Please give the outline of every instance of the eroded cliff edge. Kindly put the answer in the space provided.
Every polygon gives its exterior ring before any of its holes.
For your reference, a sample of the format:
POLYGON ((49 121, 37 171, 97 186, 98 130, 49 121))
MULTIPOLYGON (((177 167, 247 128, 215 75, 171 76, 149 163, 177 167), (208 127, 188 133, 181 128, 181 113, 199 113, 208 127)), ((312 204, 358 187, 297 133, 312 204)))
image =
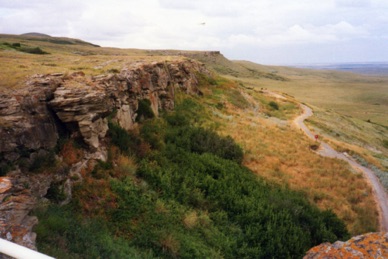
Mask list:
POLYGON ((24 88, 8 93, 0 93, 0 169, 3 177, 0 177, 0 236, 26 246, 34 248, 35 236, 31 230, 38 220, 27 215, 35 205, 47 192, 53 182, 62 182, 71 191, 71 182, 76 178, 72 177, 91 160, 105 160, 107 156, 105 145, 105 139, 108 129, 108 117, 125 129, 132 129, 141 116, 139 112, 139 103, 146 100, 155 115, 164 110, 172 110, 174 106, 174 97, 177 90, 190 94, 200 94, 199 86, 199 75, 209 74, 204 65, 190 59, 165 62, 144 63, 139 62, 126 66, 118 73, 93 77, 86 76, 81 71, 68 75, 64 74, 34 75, 27 80, 24 88), (85 153, 82 161, 73 165, 67 165, 71 168, 67 171, 60 167, 55 174, 34 174, 29 171, 40 158, 51 154, 62 136, 79 139, 86 145, 85 153))

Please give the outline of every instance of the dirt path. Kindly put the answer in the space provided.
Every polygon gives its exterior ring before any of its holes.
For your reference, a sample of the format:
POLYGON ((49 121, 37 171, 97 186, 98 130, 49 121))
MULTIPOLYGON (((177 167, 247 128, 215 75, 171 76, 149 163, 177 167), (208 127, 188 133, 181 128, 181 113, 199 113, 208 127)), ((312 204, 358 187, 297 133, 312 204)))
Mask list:
MULTIPOLYGON (((357 163, 355 160, 348 156, 335 150, 326 143, 320 141, 320 148, 317 152, 322 156, 341 159, 349 163, 351 167, 358 171, 362 172, 370 184, 372 188, 375 199, 378 205, 379 209, 380 219, 379 217, 380 225, 380 231, 388 232, 388 196, 383 187, 376 176, 373 171, 357 163)), ((313 115, 312 109, 304 105, 300 105, 304 112, 293 121, 293 122, 296 127, 300 129, 310 138, 314 140, 314 134, 308 129, 304 123, 304 120, 313 115)))

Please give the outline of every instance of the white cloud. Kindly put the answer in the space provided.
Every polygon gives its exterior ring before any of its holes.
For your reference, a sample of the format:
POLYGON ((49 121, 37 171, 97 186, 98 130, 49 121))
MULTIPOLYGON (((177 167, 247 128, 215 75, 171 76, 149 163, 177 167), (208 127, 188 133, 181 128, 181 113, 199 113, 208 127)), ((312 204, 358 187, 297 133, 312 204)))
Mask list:
POLYGON ((335 0, 336 5, 341 7, 345 7, 362 8, 369 7, 371 5, 371 1, 369 0, 335 0))
POLYGON ((260 47, 281 46, 315 44, 320 44, 331 43, 341 41, 345 41, 353 37, 363 37, 367 35, 366 31, 362 28, 355 27, 346 22, 343 21, 336 24, 330 24, 322 26, 314 26, 310 25, 304 26, 297 24, 290 26, 290 27, 272 34, 263 36, 259 33, 255 35, 238 34, 232 35, 228 38, 229 46, 248 45, 260 47))
MULTIPOLYGON (((280 48, 293 48, 295 53, 299 48, 302 53, 308 45, 310 49, 322 49, 323 44, 331 46, 345 42, 356 46, 360 40, 366 41, 386 38, 388 34, 388 1, 384 0, 296 0, 292 1, 276 0, 151 0, 144 1, 132 0, 92 0, 62 0, 53 1, 45 0, 24 1, 19 0, 0 0, 0 33, 20 33, 36 31, 57 36, 66 36, 79 38, 102 45, 109 46, 145 48, 210 49, 216 49, 227 52, 234 56, 247 55, 247 51, 253 51, 262 48, 276 56, 280 48)), ((386 53, 385 49, 379 52, 386 53)))

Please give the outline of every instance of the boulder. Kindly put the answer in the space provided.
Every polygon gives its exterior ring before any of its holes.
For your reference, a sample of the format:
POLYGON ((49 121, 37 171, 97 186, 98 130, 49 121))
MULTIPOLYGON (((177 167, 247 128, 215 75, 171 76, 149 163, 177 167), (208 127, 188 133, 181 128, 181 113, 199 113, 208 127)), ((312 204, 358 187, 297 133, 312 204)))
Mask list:
POLYGON ((309 250, 304 258, 305 259, 320 259, 329 258, 333 259, 348 258, 358 258, 362 259, 371 258, 388 258, 388 233, 384 232, 378 233, 370 233, 362 235, 356 236, 345 242, 339 241, 332 244, 328 243, 324 243, 309 250))

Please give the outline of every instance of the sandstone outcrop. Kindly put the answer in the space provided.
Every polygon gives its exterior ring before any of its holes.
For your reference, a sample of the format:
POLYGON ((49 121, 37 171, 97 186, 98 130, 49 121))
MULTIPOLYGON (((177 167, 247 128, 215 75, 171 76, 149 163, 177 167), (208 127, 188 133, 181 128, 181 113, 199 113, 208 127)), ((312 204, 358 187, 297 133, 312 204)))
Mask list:
MULTIPOLYGON (((45 196, 52 182, 64 181, 68 190, 70 175, 76 175, 88 160, 106 159, 105 139, 108 129, 108 118, 128 130, 133 128, 136 124, 140 100, 149 99, 150 107, 157 116, 161 110, 173 110, 175 91, 179 89, 189 94, 200 94, 198 73, 209 74, 203 64, 187 59, 178 58, 176 61, 147 63, 133 63, 123 68, 120 73, 90 77, 79 71, 70 75, 62 74, 36 75, 29 78, 24 88, 0 94, 0 177, 0 200, 0 236, 29 247, 34 247, 34 236, 31 232, 32 226, 37 223, 37 218, 29 217, 28 214, 38 200, 45 196), (53 150, 61 136, 82 139, 87 146, 83 160, 78 165, 69 165, 66 176, 61 169, 60 176, 32 173, 28 172, 36 158, 53 150), (10 171, 7 176, 3 175, 10 171)), ((71 189, 66 191, 71 194, 71 189)))
POLYGON ((81 72, 70 75, 35 75, 28 80, 25 88, 9 93, 0 94, 0 156, 1 162, 14 162, 22 156, 41 149, 52 149, 56 144, 60 134, 65 131, 73 135, 79 135, 92 150, 98 149, 100 140, 105 137, 107 130, 107 117, 115 112, 113 119, 125 129, 131 129, 136 121, 139 100, 148 99, 151 103, 151 108, 156 115, 162 110, 173 110, 175 89, 179 88, 187 93, 194 94, 199 94, 197 73, 208 73, 203 64, 189 60, 180 60, 170 62, 138 63, 128 65, 118 74, 103 75, 94 77, 87 77, 81 72))
POLYGON ((338 241, 332 244, 328 243, 324 243, 309 250, 304 258, 305 259, 318 259, 329 258, 333 259, 354 258, 364 259, 369 258, 388 258, 388 233, 381 232, 379 233, 370 233, 363 235, 356 236, 345 242, 338 241))

